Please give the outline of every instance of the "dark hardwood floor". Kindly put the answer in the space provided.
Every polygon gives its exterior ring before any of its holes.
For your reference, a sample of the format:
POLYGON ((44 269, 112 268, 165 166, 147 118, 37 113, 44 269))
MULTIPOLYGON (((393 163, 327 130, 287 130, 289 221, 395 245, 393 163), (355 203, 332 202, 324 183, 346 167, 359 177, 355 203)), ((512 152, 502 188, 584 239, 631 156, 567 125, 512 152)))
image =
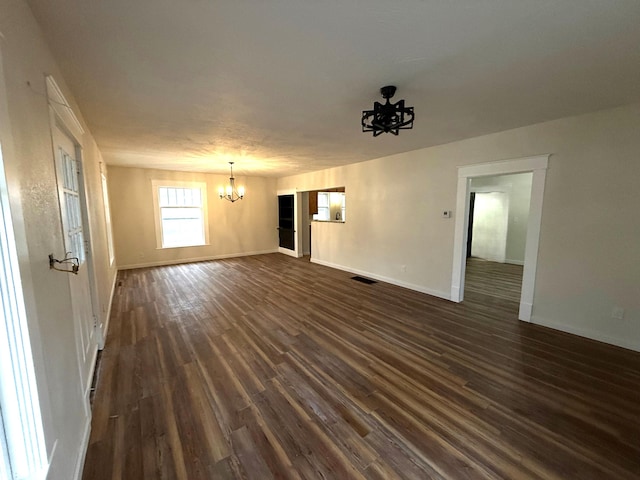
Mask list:
POLYGON ((83 479, 248 479, 291 478, 322 479, 528 479, 636 479, 640 477, 640 354, 514 320, 518 303, 468 290, 464 303, 457 304, 387 284, 366 285, 350 280, 350 274, 277 254, 119 272, 107 344, 99 368, 90 441, 83 479))
POLYGON ((518 302, 520 301, 523 270, 523 266, 511 264, 494 262, 475 257, 467 258, 466 266, 465 283, 465 292, 477 292, 492 297, 497 297, 518 302))

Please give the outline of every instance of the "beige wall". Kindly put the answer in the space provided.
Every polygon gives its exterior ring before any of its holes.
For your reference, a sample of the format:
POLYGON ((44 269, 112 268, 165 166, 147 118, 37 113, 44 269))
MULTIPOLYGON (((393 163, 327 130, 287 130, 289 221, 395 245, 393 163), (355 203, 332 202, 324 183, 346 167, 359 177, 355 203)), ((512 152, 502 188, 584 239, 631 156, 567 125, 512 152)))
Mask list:
POLYGON ((637 242, 640 237, 640 190, 637 185, 640 175, 640 134, 640 103, 629 106, 563 119, 337 168, 279 179, 278 189, 315 190, 331 185, 345 185, 347 194, 347 220, 345 224, 313 222, 312 257, 323 263, 363 273, 369 273, 412 288, 448 298, 451 289, 454 219, 441 218, 441 211, 454 209, 456 201, 457 166, 550 153, 551 157, 546 180, 532 321, 538 323, 634 349, 640 350, 640 249, 637 242), (611 319, 613 306, 626 308, 624 320, 611 319))
MULTIPOLYGON (((9 192, 13 224, 16 236, 19 263, 44 423, 46 447, 53 456, 48 479, 70 480, 81 463, 88 425, 83 413, 84 400, 78 373, 76 346, 72 316, 70 287, 65 274, 49 270, 48 254, 64 255, 64 250, 54 168, 48 105, 45 93, 45 73, 53 75, 77 116, 82 120, 79 112, 27 4, 22 0, 0 0, 0 52, 2 67, 0 86, 0 137, 9 192)), ((96 312, 100 323, 105 323, 116 271, 109 263, 106 244, 106 230, 99 171, 101 158, 95 143, 85 124, 86 133, 79 140, 83 147, 84 173, 89 199, 89 227, 95 264, 98 301, 96 312)))
POLYGON ((257 177, 236 177, 237 184, 246 186, 246 195, 244 199, 233 203, 220 199, 217 194, 219 186, 228 184, 228 176, 199 173, 117 167, 108 167, 108 180, 114 238, 118 268, 133 268, 143 266, 185 262, 204 259, 272 252, 278 249, 276 180, 257 177), (163 180, 205 182, 207 187, 210 244, 205 246, 158 249, 156 243, 152 180, 163 180))

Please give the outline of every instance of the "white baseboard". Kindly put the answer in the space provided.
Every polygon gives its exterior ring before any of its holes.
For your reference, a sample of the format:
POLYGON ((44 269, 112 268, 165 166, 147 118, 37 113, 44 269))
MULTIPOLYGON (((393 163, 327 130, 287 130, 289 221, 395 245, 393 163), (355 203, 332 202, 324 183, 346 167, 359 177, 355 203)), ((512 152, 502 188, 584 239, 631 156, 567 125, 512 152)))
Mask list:
POLYGON ((519 314, 518 318, 522 321, 531 322, 532 313, 533 307, 532 303, 525 302, 521 301, 519 305, 519 314))
POLYGON ((88 416, 83 435, 82 440, 76 461, 74 472, 74 480, 81 480, 83 471, 84 464, 90 438, 91 426, 91 416, 88 416))
POLYGON ((571 325, 560 323, 539 317, 533 316, 531 323, 587 338, 635 351, 640 352, 640 344, 622 338, 609 336, 600 332, 571 325))
POLYGON ((423 293, 448 300, 452 299, 451 298, 449 293, 430 289, 419 285, 413 284, 389 277, 341 265, 312 258, 311 257, 310 262, 336 269, 345 271, 398 286, 423 293))
POLYGON ((98 351, 98 346, 96 345, 94 349, 91 353, 91 361, 90 363, 91 367, 89 371, 86 385, 84 393, 85 398, 88 400, 89 398, 93 378, 96 366, 98 351))
POLYGON ((454 302, 458 303, 461 301, 460 298, 460 287, 457 285, 452 285, 451 290, 450 298, 449 299, 454 302))
POLYGON ((259 255, 263 254, 278 253, 278 249, 270 249, 270 250, 247 252, 236 253, 219 255, 202 257, 190 258, 174 260, 167 260, 125 265, 118 265, 118 270, 123 270, 161 266, 173 265, 206 261, 247 256, 259 255))
POLYGON ((109 300, 105 318, 103 320, 101 327, 101 338, 98 346, 99 350, 103 349, 105 345, 109 327, 110 317, 117 279, 117 270, 116 270, 113 278, 109 300))
POLYGON ((283 254, 297 258, 298 258, 298 256, 294 250, 287 249, 282 247, 278 247, 278 252, 283 254))
POLYGON ((43 468, 41 472, 36 473, 33 478, 38 480, 43 479, 41 480, 46 480, 48 477, 49 470, 54 461, 57 452, 58 440, 57 438, 54 443, 50 453, 48 455, 48 462, 45 468, 43 468))
POLYGON ((524 266, 524 262, 523 260, 519 260, 507 259, 506 258, 505 263, 517 265, 524 266))

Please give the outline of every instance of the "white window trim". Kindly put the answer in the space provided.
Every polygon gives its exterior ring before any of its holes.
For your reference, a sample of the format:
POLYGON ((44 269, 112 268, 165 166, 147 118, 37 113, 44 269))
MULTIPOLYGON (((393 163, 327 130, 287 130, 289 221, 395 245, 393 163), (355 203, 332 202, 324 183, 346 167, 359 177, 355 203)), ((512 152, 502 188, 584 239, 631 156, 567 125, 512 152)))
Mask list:
POLYGON ((101 183, 103 196, 105 219, 105 224, 109 257, 109 266, 113 268, 115 261, 115 251, 112 230, 112 226, 110 208, 110 204, 108 192, 108 187, 106 174, 103 170, 103 163, 100 162, 101 183))
POLYGON ((206 182, 183 181, 165 180, 155 180, 151 180, 153 193, 154 216, 156 240, 156 248, 164 250, 176 248, 188 248, 209 245, 209 233, 207 201, 207 186, 206 182), (175 246, 163 247, 162 236, 162 229, 159 200, 159 187, 182 188, 197 188, 201 190, 203 219, 204 237, 204 244, 199 244, 180 246, 175 246))

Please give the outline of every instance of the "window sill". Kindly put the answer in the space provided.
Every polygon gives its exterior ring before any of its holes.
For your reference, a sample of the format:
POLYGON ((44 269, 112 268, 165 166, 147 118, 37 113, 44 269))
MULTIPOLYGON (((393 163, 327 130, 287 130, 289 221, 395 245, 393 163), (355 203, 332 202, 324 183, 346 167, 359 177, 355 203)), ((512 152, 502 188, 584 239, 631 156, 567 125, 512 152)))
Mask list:
POLYGON ((210 246, 210 243, 203 243, 203 244, 183 245, 177 246, 157 247, 156 246, 156 250, 166 250, 184 248, 203 247, 210 246))

